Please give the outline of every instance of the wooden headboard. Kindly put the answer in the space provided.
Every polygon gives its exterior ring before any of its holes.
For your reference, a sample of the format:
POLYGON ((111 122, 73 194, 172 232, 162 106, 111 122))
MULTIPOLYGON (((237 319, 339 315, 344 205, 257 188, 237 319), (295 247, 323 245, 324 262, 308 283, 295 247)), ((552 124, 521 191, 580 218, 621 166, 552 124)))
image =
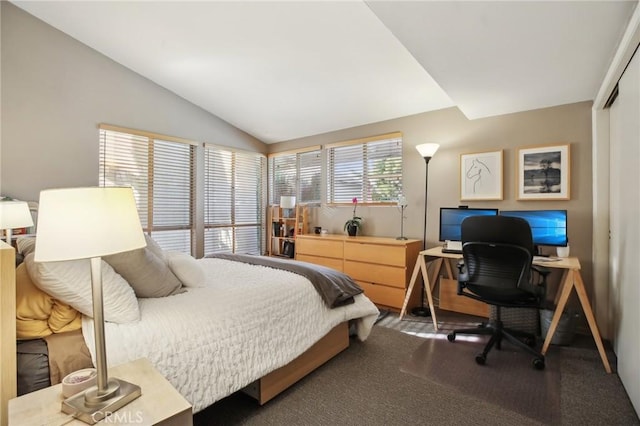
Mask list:
POLYGON ((15 252, 14 248, 0 240, 0 426, 8 426, 8 401, 16 396, 17 388, 16 343, 16 325, 15 318, 16 314, 15 259, 15 252))

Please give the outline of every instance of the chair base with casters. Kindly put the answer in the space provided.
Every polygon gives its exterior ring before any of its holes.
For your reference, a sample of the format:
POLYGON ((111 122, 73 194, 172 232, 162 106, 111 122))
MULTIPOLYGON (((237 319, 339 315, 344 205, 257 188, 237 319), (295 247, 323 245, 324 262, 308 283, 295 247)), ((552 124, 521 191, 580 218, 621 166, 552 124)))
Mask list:
POLYGON ((486 335, 491 336, 484 348, 482 352, 475 356, 475 360, 477 364, 482 365, 486 363, 487 356, 489 352, 494 346, 498 349, 501 349, 502 341, 506 340, 534 356, 532 363, 534 368, 542 371, 545 367, 545 360, 544 355, 534 349, 536 338, 534 334, 511 329, 504 327, 501 317, 501 311, 500 306, 497 306, 497 318, 488 323, 484 323, 477 327, 465 329, 455 329, 446 336, 450 342, 454 342, 457 334, 486 335))

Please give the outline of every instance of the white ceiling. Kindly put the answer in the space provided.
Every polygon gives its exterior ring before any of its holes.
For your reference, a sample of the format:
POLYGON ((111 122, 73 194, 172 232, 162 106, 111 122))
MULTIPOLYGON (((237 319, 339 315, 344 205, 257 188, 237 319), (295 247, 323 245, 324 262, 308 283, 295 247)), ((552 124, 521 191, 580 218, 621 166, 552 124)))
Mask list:
POLYGON ((593 99, 637 1, 512 1, 380 1, 220 2, 216 1, 184 2, 147 1, 127 2, 47 2, 13 1, 19 7, 118 62, 267 143, 277 142, 448 107, 456 105, 470 119, 593 99))

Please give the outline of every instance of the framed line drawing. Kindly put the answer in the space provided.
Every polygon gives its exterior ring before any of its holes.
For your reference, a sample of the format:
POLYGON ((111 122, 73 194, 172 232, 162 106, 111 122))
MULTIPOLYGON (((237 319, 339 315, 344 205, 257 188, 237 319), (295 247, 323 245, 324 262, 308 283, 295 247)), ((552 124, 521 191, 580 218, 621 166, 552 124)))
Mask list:
POLYGON ((465 154, 460 154, 460 200, 503 200, 503 149, 498 151, 484 152, 465 154))
POLYGON ((570 200, 570 144, 561 144, 563 145, 543 146, 518 149, 517 170, 518 183, 517 188, 517 200, 570 200))

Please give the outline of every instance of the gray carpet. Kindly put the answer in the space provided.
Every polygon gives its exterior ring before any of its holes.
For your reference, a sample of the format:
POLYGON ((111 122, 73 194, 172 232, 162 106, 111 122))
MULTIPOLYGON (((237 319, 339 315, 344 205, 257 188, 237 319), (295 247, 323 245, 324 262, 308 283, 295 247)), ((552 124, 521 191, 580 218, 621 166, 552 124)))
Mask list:
MULTIPOLYGON (((559 417, 543 413, 524 410, 511 406, 498 398, 492 401, 461 391, 450 384, 441 384, 436 380, 402 372, 402 368, 427 340, 385 327, 384 323, 399 328, 410 327, 409 333, 433 335, 433 325, 425 324, 423 319, 400 322, 392 316, 381 320, 365 343, 353 340, 349 348, 283 393, 262 407, 249 397, 239 393, 230 396, 194 416, 194 425, 403 425, 407 424, 432 425, 516 425, 564 424, 569 425, 640 425, 640 421, 633 409, 616 374, 605 374, 595 347, 556 348, 549 353, 547 365, 553 357, 560 371, 560 402, 559 417)), ((459 345, 444 341, 451 350, 459 350, 459 345)), ((480 386, 492 387, 496 382, 492 379, 480 386)), ((470 367, 484 368, 476 365, 473 358, 467 361, 470 367)), ((451 328, 467 324, 454 321, 451 328)), ((530 394, 526 398, 537 398, 530 394)))
POLYGON ((481 352, 486 338, 479 342, 464 341, 461 334, 454 343, 447 341, 441 333, 433 338, 426 339, 401 367, 401 371, 452 388, 456 391, 506 408, 546 424, 558 424, 560 420, 560 372, 558 363, 552 361, 543 371, 535 370, 532 366, 532 356, 512 346, 507 342, 503 342, 501 351, 494 349, 488 354, 486 363, 483 367, 475 363, 476 354, 481 352))

